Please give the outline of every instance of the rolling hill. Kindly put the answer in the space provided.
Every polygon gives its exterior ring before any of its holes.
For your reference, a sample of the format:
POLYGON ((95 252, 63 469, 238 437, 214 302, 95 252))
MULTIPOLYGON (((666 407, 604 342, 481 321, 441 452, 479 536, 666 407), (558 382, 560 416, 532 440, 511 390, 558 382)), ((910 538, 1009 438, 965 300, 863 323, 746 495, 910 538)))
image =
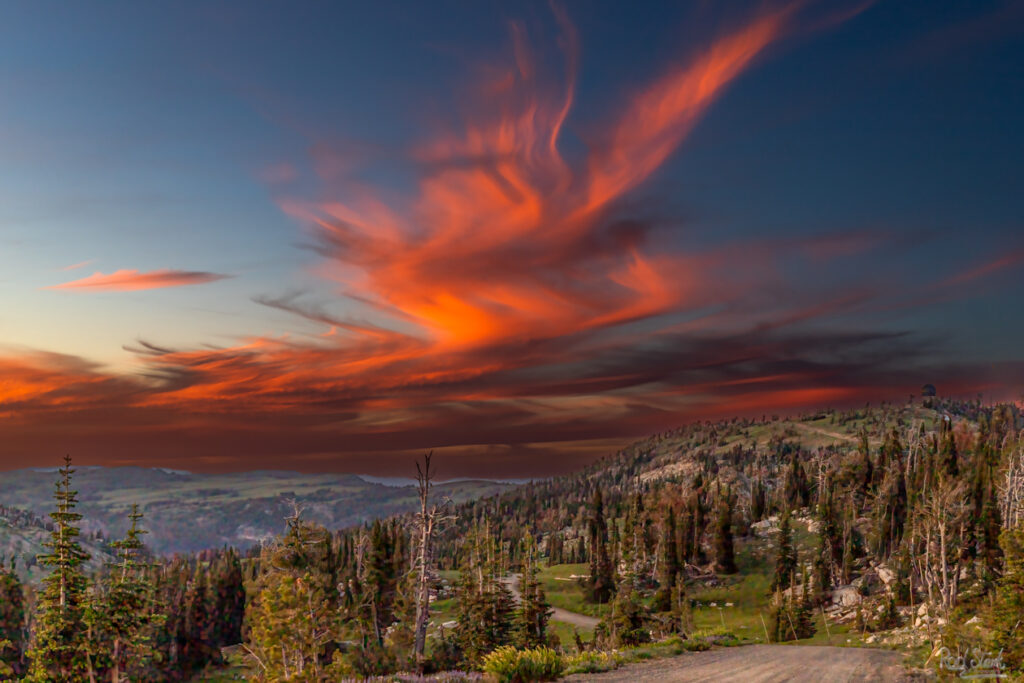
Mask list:
MULTIPOLYGON (((144 525, 149 531, 147 542, 155 553, 168 555, 224 546, 248 547, 283 531, 285 516, 292 510, 293 500, 302 506, 305 517, 335 529, 413 509, 416 491, 410 486, 388 486, 345 474, 309 474, 281 471, 258 471, 228 474, 200 474, 156 468, 121 467, 117 468, 79 467, 74 476, 74 488, 78 490, 83 532, 109 538, 119 538, 126 528, 128 511, 135 502, 145 514, 144 525)), ((0 506, 25 511, 41 519, 27 526, 16 526, 12 518, 0 522, 0 548, 18 546, 20 555, 42 538, 45 515, 52 509, 52 493, 56 475, 54 469, 25 469, 0 473, 0 506)), ((488 481, 457 481, 437 484, 435 491, 457 503, 502 492, 512 485, 488 481)))

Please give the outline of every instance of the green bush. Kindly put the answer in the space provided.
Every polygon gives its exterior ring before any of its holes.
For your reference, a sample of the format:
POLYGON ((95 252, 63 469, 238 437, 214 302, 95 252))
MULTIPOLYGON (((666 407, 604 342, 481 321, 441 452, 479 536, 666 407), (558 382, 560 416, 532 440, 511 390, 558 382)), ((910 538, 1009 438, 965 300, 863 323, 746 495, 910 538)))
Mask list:
POLYGON ((613 670, 619 667, 622 659, 616 654, 606 652, 585 651, 565 658, 565 674, 581 674, 598 673, 613 670))
POLYGON ((547 647, 541 647, 529 649, 519 649, 509 646, 498 648, 487 655, 483 662, 483 670, 496 677, 500 683, 524 683, 534 681, 555 681, 561 676, 565 668, 565 663, 559 653, 547 647))

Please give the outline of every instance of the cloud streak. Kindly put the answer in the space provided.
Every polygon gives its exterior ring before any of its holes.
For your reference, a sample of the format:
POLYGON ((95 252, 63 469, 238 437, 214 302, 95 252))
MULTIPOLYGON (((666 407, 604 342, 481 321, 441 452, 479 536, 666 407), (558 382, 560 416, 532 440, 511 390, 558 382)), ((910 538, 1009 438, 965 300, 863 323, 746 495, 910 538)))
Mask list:
POLYGON ((121 269, 109 274, 98 271, 89 276, 76 280, 48 287, 45 289, 58 290, 87 291, 110 291, 123 292, 177 287, 211 283, 231 276, 209 272, 172 270, 164 269, 146 272, 135 270, 121 269))

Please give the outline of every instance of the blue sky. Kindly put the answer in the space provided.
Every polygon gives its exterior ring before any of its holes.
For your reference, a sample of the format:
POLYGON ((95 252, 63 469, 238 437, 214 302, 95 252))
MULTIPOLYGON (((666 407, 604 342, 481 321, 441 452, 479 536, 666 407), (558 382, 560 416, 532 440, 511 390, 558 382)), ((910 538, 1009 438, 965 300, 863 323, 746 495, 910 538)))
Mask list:
MULTIPOLYGON (((349 397, 343 419, 291 398, 286 409, 357 445, 334 449, 322 443, 270 447, 266 455, 310 469, 380 466, 416 447, 447 446, 455 459, 502 463, 504 475, 531 474, 536 453, 565 452, 565 468, 614 442, 706 414, 757 409, 757 396, 737 398, 723 387, 740 378, 765 387, 762 404, 890 398, 913 390, 922 377, 961 391, 1019 394, 1024 207, 1016 166, 1024 156, 1024 11, 1019 3, 11 3, 0 9, 0 354, 8 363, 59 376, 71 365, 103 384, 131 387, 107 405, 171 426, 191 400, 226 401, 227 378, 202 377, 213 361, 194 354, 211 347, 236 355, 241 348, 261 369, 259 382, 295 386, 319 372, 335 377, 315 390, 349 397), (473 267, 422 252, 425 238, 447 230, 431 191, 442 185, 448 194, 466 186, 446 167, 492 163, 473 156, 472 130, 527 102, 572 105, 556 142, 561 159, 540 172, 526 158, 532 142, 517 138, 514 155, 544 200, 542 221, 506 227, 518 236, 495 250, 471 251, 483 263, 494 257, 499 288, 486 274, 423 283, 429 297, 400 288, 395 277, 434 277, 473 267), (533 235, 547 234, 559 193, 550 193, 555 164, 565 163, 576 189, 662 79, 694 69, 730 37, 774 15, 771 37, 718 86, 690 123, 680 119, 665 129, 672 151, 590 217, 572 244, 557 241, 558 258, 543 258, 533 235), (694 377, 691 359, 622 385, 606 369, 668 346, 702 343, 725 336, 739 349, 727 377, 694 377), (355 347, 369 359, 395 352, 356 337, 335 345, 336 322, 402 332, 410 350, 378 372, 418 378, 363 392, 355 347), (462 440, 438 436, 457 413, 478 410, 496 422, 495 430, 462 440), (422 391, 426 367, 480 377, 481 387, 422 391), (370 217, 357 238, 338 237, 336 204, 370 217), (400 218, 403 240, 389 243, 381 215, 367 209, 371 197, 400 218), (547 350, 507 366, 509 345, 541 345, 547 350), (520 56, 514 91, 488 91, 520 56), (773 378, 800 367, 800 381, 775 387, 773 378), (497 274, 516 258, 531 261, 525 272, 497 274), (147 285, 119 286, 106 279, 149 277, 147 285), (158 358, 137 352, 143 341, 167 352, 158 358), (622 252, 588 252, 591 244, 620 244, 622 252), (570 296, 578 316, 552 312, 570 296), (623 296, 612 311, 589 299, 623 296), (569 426, 619 420, 620 429, 569 426), (428 409, 442 403, 455 412, 441 419, 428 409), (390 244, 394 262, 383 264, 379 244, 390 244), (847 349, 853 332, 875 335, 847 349), (307 353, 331 345, 332 361, 307 353), (292 356, 268 345, 302 345, 292 356), (566 387, 538 393, 536 381, 566 387)), ((53 410, 51 375, 37 376, 12 413, 53 410)), ((169 465, 231 469, 232 438, 200 449, 209 460, 169 465)), ((240 409, 255 414, 283 409, 265 402, 265 388, 248 393, 240 409)), ((60 445, 42 442, 25 416, 13 449, 60 445)), ((476 215, 467 240, 481 239, 505 213, 476 215)), ((234 434, 234 427, 203 424, 202 433, 234 434)), ((448 217, 460 220, 475 193, 448 217)), ((295 424, 278 425, 281 445, 295 424)))

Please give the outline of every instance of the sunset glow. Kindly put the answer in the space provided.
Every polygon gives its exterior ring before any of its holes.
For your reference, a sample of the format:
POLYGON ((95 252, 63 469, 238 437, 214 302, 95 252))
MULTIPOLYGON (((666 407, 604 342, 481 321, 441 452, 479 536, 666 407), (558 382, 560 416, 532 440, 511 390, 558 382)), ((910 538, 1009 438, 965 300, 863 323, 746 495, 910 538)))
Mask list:
MULTIPOLYGON (((825 32, 852 42, 884 9, 862 4, 822 20, 822 9, 803 3, 757 5, 742 13, 695 12, 689 24, 654 27, 671 34, 648 49, 636 37, 636 61, 621 53, 611 61, 581 5, 538 5, 524 17, 495 18, 487 35, 505 35, 503 49, 477 55, 438 46, 446 40, 427 31, 414 43, 445 66, 430 100, 420 83, 404 94, 401 144, 367 124, 345 128, 357 107, 385 108, 394 83, 383 77, 371 86, 341 77, 323 115, 304 118, 304 107, 317 110, 317 81, 303 81, 290 63, 283 84, 262 84, 231 59, 215 64, 216 47, 194 58, 231 96, 210 116, 253 110, 246 146, 235 139, 227 146, 239 156, 232 187, 201 160, 218 155, 217 140, 198 130, 153 132, 184 137, 176 145, 155 146, 150 160, 142 132, 123 143, 138 155, 138 186, 128 171, 114 195, 113 205, 50 199, 52 252, 37 247, 29 219, 0 222, 0 250, 8 273, 0 312, 0 468, 51 464, 70 451, 81 464, 147 464, 214 471, 253 468, 390 472, 425 448, 448 454, 447 475, 480 474, 484 458, 498 477, 565 472, 634 437, 695 420, 901 400, 933 380, 947 393, 984 391, 1014 398, 1024 380, 1024 358, 1016 348, 996 340, 985 359, 960 352, 974 330, 992 330, 994 312, 1019 312, 1022 287, 1021 202, 994 190, 986 225, 968 248, 957 246, 966 226, 982 226, 967 209, 940 225, 912 212, 880 171, 879 151, 864 146, 862 163, 784 166, 789 127, 806 127, 814 144, 844 146, 835 108, 863 108, 857 51, 835 57, 815 42, 825 32), (174 167, 181 156, 202 179, 185 190, 164 188, 152 168, 174 167), (786 173, 793 193, 776 204, 771 187, 786 173), (814 76, 819 58, 836 73, 814 76), (182 218, 200 205, 206 220, 182 218), (88 232, 64 226, 90 220, 88 232), (959 307, 981 301, 980 314, 959 307)), ((51 153, 51 143, 25 142, 13 120, 0 115, 0 171, 17 174, 20 144, 26 157, 51 153)), ((223 31, 246 25, 249 17, 210 18, 223 31)), ((886 78, 915 78, 910 58, 887 57, 908 73, 886 78)))

